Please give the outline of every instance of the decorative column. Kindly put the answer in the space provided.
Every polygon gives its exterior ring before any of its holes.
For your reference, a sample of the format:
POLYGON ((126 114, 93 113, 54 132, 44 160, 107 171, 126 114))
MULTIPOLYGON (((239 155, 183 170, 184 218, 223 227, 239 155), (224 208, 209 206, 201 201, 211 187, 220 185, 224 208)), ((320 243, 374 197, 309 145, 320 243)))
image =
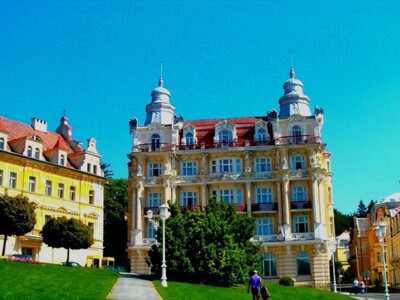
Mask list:
POLYGON ((290 219, 290 211, 289 190, 289 173, 285 172, 282 177, 282 184, 283 204, 283 228, 285 239, 286 240, 291 240, 290 219))
POLYGON ((203 182, 201 184, 201 206, 204 207, 206 206, 206 184, 207 183, 203 182))
POLYGON ((312 195, 313 211, 314 225, 314 229, 315 239, 319 239, 321 235, 320 232, 320 222, 321 224, 320 215, 320 206, 318 194, 318 187, 317 174, 315 173, 313 174, 312 175, 312 195))
POLYGON ((246 200, 247 210, 247 214, 251 215, 251 182, 247 182, 245 183, 246 187, 246 200))
POLYGON ((277 194, 277 198, 278 214, 278 226, 282 226, 282 214, 283 210, 282 205, 281 185, 279 181, 276 181, 277 194))
POLYGON ((136 187, 136 213, 134 222, 135 224, 134 234, 135 236, 134 240, 135 240, 134 244, 137 245, 141 245, 143 236, 142 229, 142 223, 143 209, 142 205, 143 197, 143 190, 144 190, 142 181, 138 181, 136 187))

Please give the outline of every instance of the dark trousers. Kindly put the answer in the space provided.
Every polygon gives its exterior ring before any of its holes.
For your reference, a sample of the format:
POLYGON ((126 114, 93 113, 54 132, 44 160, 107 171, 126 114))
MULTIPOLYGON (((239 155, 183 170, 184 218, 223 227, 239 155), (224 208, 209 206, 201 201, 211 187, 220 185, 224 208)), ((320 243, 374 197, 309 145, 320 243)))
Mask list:
POLYGON ((251 291, 252 289, 253 300, 259 300, 260 296, 260 287, 252 287, 251 291))

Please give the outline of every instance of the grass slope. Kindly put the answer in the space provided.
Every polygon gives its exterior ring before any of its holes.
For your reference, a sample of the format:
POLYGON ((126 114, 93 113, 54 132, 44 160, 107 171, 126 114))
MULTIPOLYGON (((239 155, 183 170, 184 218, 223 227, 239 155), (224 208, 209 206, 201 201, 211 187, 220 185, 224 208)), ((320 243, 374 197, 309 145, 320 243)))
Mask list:
MULTIPOLYGON (((168 288, 161 287, 161 281, 155 280, 153 282, 158 292, 164 300, 176 300, 174 299, 184 300, 188 299, 193 300, 208 300, 206 299, 229 300, 252 299, 251 295, 247 293, 247 286, 240 286, 229 288, 217 287, 170 281, 168 283, 168 288)), ((349 296, 338 294, 332 292, 319 290, 308 287, 286 287, 275 284, 266 284, 271 294, 271 299, 281 299, 312 300, 316 299, 320 300, 351 299, 349 296)))
POLYGON ((80 267, 68 267, 56 265, 44 264, 33 265, 33 264, 0 260, 0 299, 14 300, 23 299, 33 300, 38 299, 42 300, 51 299, 105 299, 111 290, 118 278, 119 274, 112 271, 80 267))

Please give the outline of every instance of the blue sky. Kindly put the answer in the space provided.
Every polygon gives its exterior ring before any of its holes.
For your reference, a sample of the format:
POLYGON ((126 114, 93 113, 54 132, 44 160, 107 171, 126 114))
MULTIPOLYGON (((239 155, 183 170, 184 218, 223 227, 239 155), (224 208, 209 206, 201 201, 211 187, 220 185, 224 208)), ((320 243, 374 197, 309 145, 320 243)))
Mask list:
POLYGON ((0 1, 0 91, 1 115, 29 124, 31 117, 38 117, 48 121, 49 129, 55 130, 65 109, 73 130, 73 138, 85 142, 88 137, 96 137, 103 162, 110 163, 116 177, 127 177, 127 156, 132 145, 128 127, 129 118, 136 116, 142 125, 145 118, 145 105, 149 103, 151 90, 157 86, 162 60, 165 87, 169 89, 178 115, 183 115, 185 120, 221 117, 265 115, 267 110, 279 108, 278 99, 283 93, 282 84, 289 78, 290 56, 292 51, 296 77, 304 82, 304 92, 310 97, 312 110, 316 105, 323 106, 325 113, 323 139, 332 155, 334 205, 342 212, 354 212, 359 201, 380 200, 390 194, 400 190, 399 126, 400 106, 400 65, 399 61, 400 43, 399 1, 150 1, 0 1))

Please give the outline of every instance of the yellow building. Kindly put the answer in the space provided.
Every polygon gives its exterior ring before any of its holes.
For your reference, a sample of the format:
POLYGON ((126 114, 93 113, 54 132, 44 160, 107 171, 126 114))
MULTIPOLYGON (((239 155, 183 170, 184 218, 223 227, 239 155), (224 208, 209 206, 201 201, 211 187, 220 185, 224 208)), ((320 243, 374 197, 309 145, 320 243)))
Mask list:
MULTIPOLYGON (((55 132, 49 131, 47 127, 47 122, 34 117, 30 124, 21 123, 4 117, 0 117, 0 194, 7 193, 12 196, 22 194, 26 196, 37 205, 36 214, 36 224, 33 230, 24 236, 12 237, 7 240, 5 255, 18 254, 31 255, 36 261, 51 263, 59 263, 66 260, 66 249, 53 249, 43 243, 40 233, 47 219, 51 217, 60 217, 75 218, 79 219, 93 228, 95 242, 90 248, 81 250, 70 250, 70 260, 85 265, 88 256, 96 255, 102 257, 103 251, 103 186, 105 182, 100 165, 100 156, 96 149, 96 142, 94 138, 88 139, 87 149, 82 149, 80 142, 72 140, 72 129, 66 117, 61 117, 61 122, 55 132)), ((3 247, 4 236, 0 235, 0 247, 3 247)))
POLYGON ((338 243, 336 252, 335 257, 335 262, 340 262, 343 268, 343 271, 345 271, 350 267, 348 261, 350 257, 350 253, 348 243, 349 245, 350 239, 350 231, 345 230, 343 233, 338 236, 337 237, 338 243))
POLYGON ((256 219, 256 228, 252 241, 260 244, 260 252, 264 256, 262 276, 270 281, 276 281, 284 275, 295 277, 296 283, 322 288, 329 287, 329 260, 332 254, 331 247, 335 242, 330 153, 326 152, 326 145, 322 141, 323 109, 317 106, 312 114, 309 106, 310 100, 303 92, 303 83, 296 78, 292 67, 289 78, 284 84, 284 95, 279 99, 280 111, 271 110, 264 116, 192 120, 186 121, 175 115, 175 108, 170 102, 170 92, 165 88, 161 77, 158 86, 151 93, 152 101, 146 107, 146 120, 141 127, 136 118, 129 120, 133 145, 130 155, 129 182, 128 255, 130 259, 132 272, 147 273, 146 257, 151 245, 155 243, 154 226, 147 220, 146 211, 151 209, 157 219, 160 205, 169 201, 190 208, 207 206, 209 197, 216 196, 226 202, 235 203, 238 214, 248 215, 256 219))

